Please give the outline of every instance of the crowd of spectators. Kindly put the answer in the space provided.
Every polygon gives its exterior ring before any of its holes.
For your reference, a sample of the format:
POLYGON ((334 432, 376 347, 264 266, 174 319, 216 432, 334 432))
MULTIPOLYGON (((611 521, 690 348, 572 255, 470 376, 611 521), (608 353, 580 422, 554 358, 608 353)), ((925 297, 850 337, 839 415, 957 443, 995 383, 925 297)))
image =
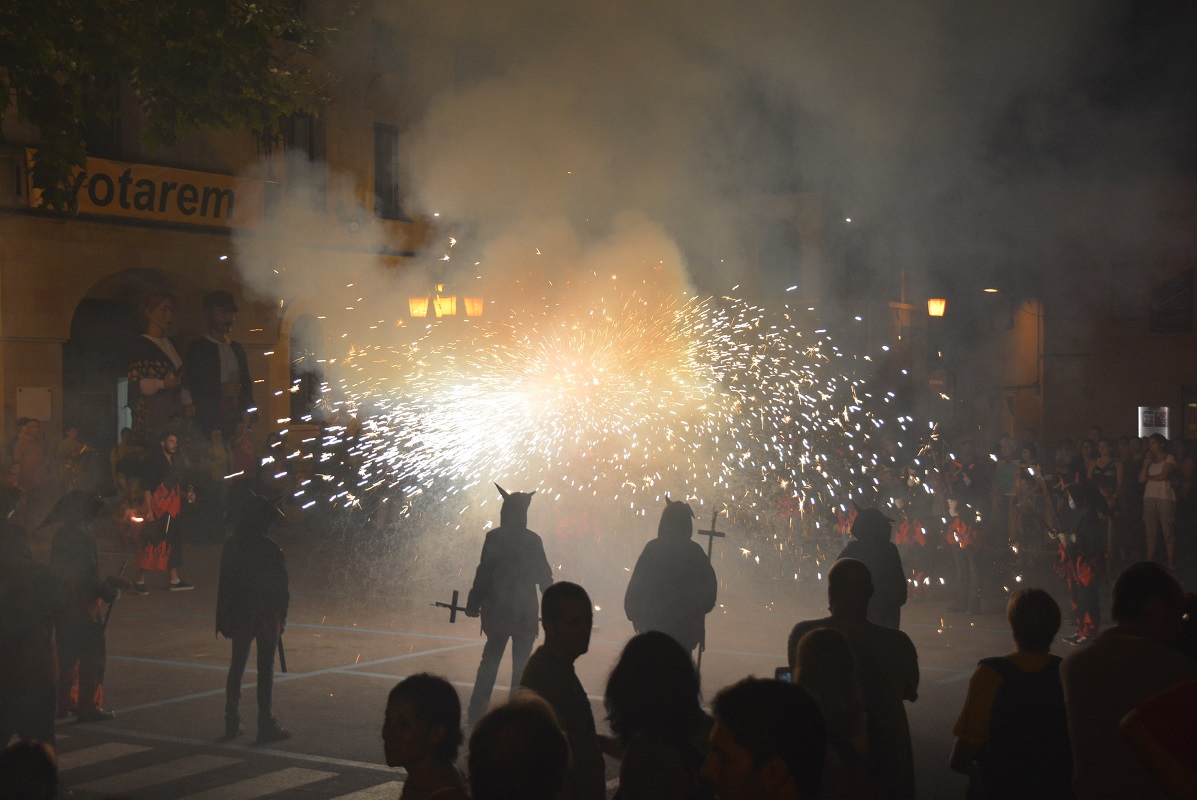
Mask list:
MULTIPOLYGON (((573 664, 588 651, 593 616, 590 600, 582 586, 559 581, 545 591, 541 609, 545 640, 528 662, 517 693, 492 707, 465 731, 459 693, 445 678, 423 673, 401 681, 388 696, 382 735, 385 762, 406 771, 402 800, 514 800, 607 797, 604 759, 620 760, 618 798, 707 798, 785 800, 916 797, 912 748, 904 704, 918 698, 919 673, 916 649, 904 633, 867 620, 873 580, 865 563, 849 558, 838 560, 827 578, 830 617, 796 623, 788 639, 791 679, 747 677, 717 692, 706 710, 694 661, 680 643, 661 631, 642 632, 628 641, 609 673, 603 702, 614 737, 600 734, 573 664), (468 756, 458 754, 468 735, 468 756)), ((1197 704, 1197 665, 1191 619, 1192 599, 1162 566, 1141 561, 1122 571, 1112 588, 1114 626, 1063 660, 1049 652, 1061 625, 1061 609, 1046 591, 1022 588, 1006 604, 1014 651, 979 662, 954 730, 956 743, 946 764, 970 778, 970 798, 1192 798, 1197 779, 1193 710, 1197 704)), ((30 735, 0 755, 0 784, 24 787, 27 797, 55 797, 54 750, 30 735)), ((0 724, 0 736, 12 736, 12 727, 0 724)))

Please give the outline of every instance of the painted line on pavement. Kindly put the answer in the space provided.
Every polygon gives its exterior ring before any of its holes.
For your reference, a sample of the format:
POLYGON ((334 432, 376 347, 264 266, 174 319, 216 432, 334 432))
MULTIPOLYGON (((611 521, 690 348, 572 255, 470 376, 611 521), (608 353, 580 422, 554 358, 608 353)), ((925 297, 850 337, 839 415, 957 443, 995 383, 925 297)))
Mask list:
MULTIPOLYGON (((418 651, 356 664, 348 664, 300 673, 275 673, 275 684, 335 673, 346 674, 354 674, 358 667, 367 667, 411 659, 433 654, 471 648, 480 646, 481 642, 418 651)), ((226 689, 220 688, 136 705, 123 708, 121 713, 126 713, 157 708, 198 699, 224 695, 226 689)), ((161 661, 146 659, 139 659, 144 662, 161 664, 170 666, 189 667, 208 670, 213 665, 200 665, 183 662, 161 661)), ((242 691, 255 687, 256 683, 242 684, 242 691)), ((118 660, 123 657, 109 655, 110 659, 118 660)))
POLYGON ((97 723, 93 730, 159 743, 184 745, 196 748, 207 748, 223 750, 244 754, 266 755, 318 764, 355 768, 386 772, 406 778, 404 771, 373 762, 367 762, 301 753, 232 742, 199 739, 113 727, 106 723, 97 723))

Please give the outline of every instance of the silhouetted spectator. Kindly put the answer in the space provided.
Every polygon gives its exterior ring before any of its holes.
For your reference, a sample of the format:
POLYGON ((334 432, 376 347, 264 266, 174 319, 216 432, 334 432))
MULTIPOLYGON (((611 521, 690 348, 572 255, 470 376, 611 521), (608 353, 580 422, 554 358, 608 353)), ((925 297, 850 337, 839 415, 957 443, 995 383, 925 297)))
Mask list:
POLYGON ((1144 699, 1197 675, 1197 661, 1170 647, 1181 633, 1183 596, 1179 583, 1161 567, 1145 561, 1128 567, 1113 584, 1112 615, 1116 623, 1087 646, 1066 658, 1061 668, 1074 758, 1073 786, 1078 798, 1154 798, 1167 796, 1117 732, 1121 719, 1144 699))
POLYGON ((874 592, 868 607, 868 618, 871 622, 893 628, 900 628, 901 607, 907 600, 907 584, 901 558, 896 546, 890 541, 892 522, 877 508, 859 510, 850 530, 854 539, 845 546, 837 559, 852 558, 866 564, 872 577, 874 592))
POLYGON ((1171 796, 1178 799, 1191 797, 1197 784, 1197 679, 1193 679, 1151 697, 1141 703, 1122 720, 1119 726, 1120 733, 1144 762, 1149 772, 1171 796))
POLYGON ((863 563, 854 559, 842 559, 835 563, 828 575, 828 595, 831 617, 801 622, 794 626, 789 637, 788 651, 791 670, 797 666, 797 645, 805 634, 817 628, 832 628, 842 633, 851 645, 858 669, 868 722, 870 749, 889 797, 910 798, 915 796, 913 758, 910 734, 903 701, 916 701, 919 678, 917 653, 909 637, 901 631, 869 622, 866 615, 873 588, 869 570, 863 563))
POLYGON ((1048 652, 1061 623, 1061 612, 1053 597, 1039 588, 1023 588, 1012 595, 1006 608, 1016 650, 1007 656, 982 659, 970 680, 969 691, 953 732, 956 737, 950 760, 951 769, 969 775, 974 788, 969 797, 1016 800, 1020 798, 1054 800, 1071 797, 1072 758, 1063 693, 1059 673, 1060 658, 1048 652))
POLYGON ((90 528, 104 506, 100 497, 76 489, 60 498, 42 525, 60 524, 51 542, 50 565, 68 587, 70 605, 56 620, 56 640, 58 660, 58 716, 63 717, 74 712, 80 722, 104 721, 115 717, 114 713, 103 707, 103 685, 106 663, 105 633, 101 611, 103 602, 111 604, 119 595, 120 578, 102 578, 99 568, 98 546, 90 528))
POLYGON ((982 519, 992 502, 988 472, 985 462, 977 457, 973 443, 966 441, 960 445, 958 457, 953 457, 945 479, 948 495, 949 528, 946 539, 954 558, 956 598, 949 607, 949 611, 977 614, 981 613, 984 573, 982 561, 987 530, 982 519))
POLYGON ((51 800, 59 796, 60 783, 58 777, 57 760, 52 746, 42 742, 22 742, 13 744, 0 752, 0 800, 51 800))
POLYGON ((232 640, 231 662, 226 682, 225 739, 230 740, 241 734, 239 707, 241 684, 251 644, 255 644, 257 655, 257 741, 261 743, 288 739, 292 734, 281 726, 272 713, 274 661, 286 623, 290 597, 285 559, 279 546, 266 535, 272 523, 283 517, 268 500, 257 498, 246 504, 231 536, 226 539, 222 552, 216 614, 216 632, 232 640))
POLYGON ((564 787, 570 752, 565 736, 549 704, 535 695, 526 695, 493 709, 477 721, 469 740, 468 771, 472 800, 559 800, 564 787))
POLYGON ((885 796, 869 752, 866 714, 854 656, 849 642, 840 632, 831 628, 817 628, 805 634, 798 642, 793 680, 810 694, 818 705, 824 720, 827 739, 827 749, 820 796, 826 800, 852 799, 869 800, 885 796))
POLYGON ((487 637, 478 669, 468 711, 468 719, 471 724, 483 713, 489 702, 501 660, 510 638, 512 647, 512 689, 518 685, 539 629, 537 587, 542 592, 553 582, 552 571, 547 559, 540 536, 527 528, 528 508, 534 493, 509 493, 495 484, 504 499, 500 514, 500 526, 487 533, 472 587, 467 598, 467 616, 481 616, 482 631, 487 637))
MULTIPOLYGON (((14 734, 25 741, 40 741, 53 745, 55 741, 54 725, 57 689, 55 679, 57 669, 53 622, 68 606, 67 586, 51 569, 32 558, 20 527, 10 524, 0 526, 0 608, 5 610, 0 616, 0 742, 7 743, 14 734)), ((3 505, 13 505, 10 495, 14 490, 9 489, 2 492, 6 498, 3 505)))
POLYGON ((712 797, 712 788, 698 773, 709 749, 709 734, 714 721, 701 708, 699 678, 690 656, 675 639, 662 631, 649 631, 635 636, 626 644, 609 676, 605 693, 605 705, 611 727, 623 748, 617 797, 621 800, 658 800, 712 797))
POLYGON ((750 677, 722 690, 713 701, 715 723, 710 738, 710 751, 702 768, 702 775, 714 785, 716 795, 724 800, 811 800, 818 797, 826 747, 824 723, 817 705, 805 690, 792 683, 750 677))
POLYGON ((446 679, 421 672, 403 680, 392 689, 388 699, 382 736, 387 766, 402 767, 407 774, 399 800, 422 800, 429 797, 438 800, 469 800, 464 778, 454 763, 463 738, 461 727, 461 705, 455 688, 446 679))
POLYGON ((1148 438, 1147 453, 1141 465, 1138 479, 1144 488, 1143 501, 1144 524, 1146 531, 1146 561, 1153 560, 1159 537, 1163 539, 1169 569, 1175 568, 1175 521, 1177 498, 1172 485, 1172 474, 1178 468, 1174 456, 1167 452, 1167 439, 1159 433, 1154 433, 1148 438))
POLYGON ((638 633, 653 630, 663 631, 677 640, 689 653, 705 641, 705 615, 713 609, 716 601, 718 584, 714 571, 700 544, 693 541, 693 513, 689 505, 681 501, 672 501, 666 496, 666 505, 659 522, 657 537, 646 544, 636 563, 625 594, 624 605, 626 615, 638 633))
POLYGON ((611 744, 597 733, 590 701, 574 670, 575 660, 588 651, 593 621, 593 606, 588 595, 580 585, 560 581, 546 589, 542 601, 541 616, 546 640, 528 659, 519 686, 534 692, 549 703, 568 739, 571 755, 570 769, 567 779, 568 797, 574 800, 602 800, 605 796, 605 768, 602 751, 611 744))
POLYGON ((86 445, 78 439, 78 429, 74 426, 68 426, 64 431, 64 437, 58 444, 55 451, 55 459, 61 490, 65 492, 80 488, 79 484, 81 479, 82 467, 82 456, 86 449, 86 445))
POLYGON ((16 484, 24 492, 26 505, 30 523, 36 522, 49 506, 53 499, 48 459, 42 437, 42 427, 39 419, 29 418, 19 432, 14 446, 13 463, 16 470, 16 484))

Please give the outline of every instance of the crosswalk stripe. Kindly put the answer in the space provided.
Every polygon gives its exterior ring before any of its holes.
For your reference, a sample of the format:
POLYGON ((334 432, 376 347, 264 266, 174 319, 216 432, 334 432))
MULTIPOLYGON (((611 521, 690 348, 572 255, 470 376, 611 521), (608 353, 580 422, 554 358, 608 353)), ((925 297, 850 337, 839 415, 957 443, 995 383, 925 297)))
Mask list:
POLYGON ((234 764, 240 763, 241 759, 199 754, 169 761, 149 767, 129 771, 116 776, 101 779, 75 786, 76 789, 105 793, 127 794, 151 786, 187 777, 234 764))
POLYGON ((149 747, 118 742, 111 742, 65 752, 58 753, 59 770, 63 772, 88 766, 124 756, 146 751, 150 749, 149 747))
POLYGON ((337 773, 299 768, 287 768, 186 796, 183 800, 252 800, 259 797, 292 789, 330 777, 335 777, 337 773))
POLYGON ((391 781, 351 793, 333 798, 333 800, 397 800, 404 784, 402 781, 391 781))

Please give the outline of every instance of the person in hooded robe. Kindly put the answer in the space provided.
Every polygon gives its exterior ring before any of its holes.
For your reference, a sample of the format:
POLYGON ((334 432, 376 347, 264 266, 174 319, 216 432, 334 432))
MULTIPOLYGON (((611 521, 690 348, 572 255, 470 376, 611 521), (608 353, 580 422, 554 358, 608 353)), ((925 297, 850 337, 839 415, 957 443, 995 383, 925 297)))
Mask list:
POLYGON ((241 682, 247 663, 251 644, 256 643, 257 673, 258 743, 278 741, 290 738, 291 733, 280 725, 272 712, 274 664, 286 622, 290 600, 288 576, 283 553, 277 544, 266 535, 271 525, 284 517, 275 505, 264 497, 252 496, 243 507, 232 534, 225 541, 222 551, 216 610, 216 633, 232 640, 232 654, 226 682, 225 741, 233 740, 242 733, 239 710, 241 682))
POLYGON ((74 713, 80 723, 110 720, 116 715, 103 707, 103 685, 106 663, 105 628, 101 611, 103 603, 112 604, 119 596, 121 586, 129 587, 129 583, 118 577, 101 578, 97 544, 90 528, 103 507, 103 501, 96 495, 80 490, 74 490, 61 497, 40 527, 59 524, 51 543, 50 566, 68 587, 69 604, 56 620, 58 676, 57 713, 60 718, 74 713))
POLYGON ((700 545, 692 540, 694 515, 690 506, 682 501, 673 501, 666 497, 666 505, 659 522, 657 537, 646 544, 635 566, 625 594, 624 603, 625 614, 638 634, 652 630, 664 632, 680 643, 690 654, 700 644, 705 642, 705 617, 714 607, 717 597, 717 579, 710 561, 700 545))
POLYGON ((488 638, 482 654, 468 711, 468 721, 470 726, 486 712, 508 639, 512 646, 512 691, 517 687, 539 631, 539 594, 553 582, 553 574, 545 553, 541 536, 527 528, 528 509, 534 493, 508 492, 496 484, 503 499, 500 515, 500 527, 487 532, 472 587, 467 598, 466 615, 481 618, 482 633, 488 638))
POLYGON ((892 628, 899 628, 901 608, 907 600, 907 585, 905 573, 897 547, 890 539, 892 523, 880 510, 873 508, 859 510, 852 525, 851 532, 854 540, 847 544, 836 560, 851 558, 862 562, 869 568, 875 590, 868 604, 867 618, 870 622, 892 628))
POLYGON ((19 489, 4 487, 0 489, 0 591, 0 607, 5 610, 0 616, 0 742, 7 743, 14 734, 24 741, 38 741, 55 746, 56 677, 57 668, 53 621, 64 612, 68 604, 67 586, 49 567, 33 559, 22 529, 10 522, 10 516, 20 500, 19 489))

